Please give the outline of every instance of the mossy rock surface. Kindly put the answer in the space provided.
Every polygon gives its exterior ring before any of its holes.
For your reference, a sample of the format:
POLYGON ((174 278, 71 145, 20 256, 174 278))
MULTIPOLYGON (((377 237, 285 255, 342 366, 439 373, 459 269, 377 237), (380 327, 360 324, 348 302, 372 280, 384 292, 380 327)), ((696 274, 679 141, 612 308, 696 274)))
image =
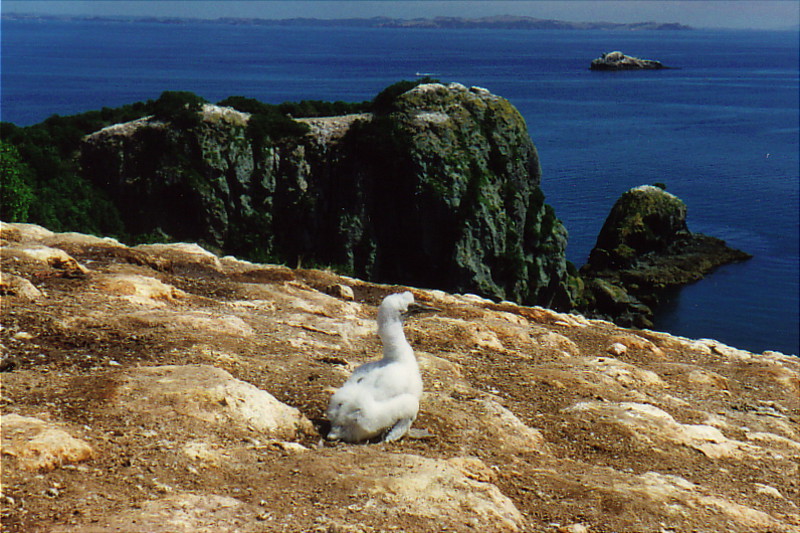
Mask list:
POLYGON ((603 268, 607 266, 621 268, 629 266, 640 256, 647 253, 663 251, 679 236, 689 234, 686 221, 687 209, 685 203, 677 197, 656 186, 641 186, 630 190, 623 194, 614 205, 601 230, 590 262, 596 267, 603 268), (598 264, 597 261, 606 261, 606 265, 598 264))

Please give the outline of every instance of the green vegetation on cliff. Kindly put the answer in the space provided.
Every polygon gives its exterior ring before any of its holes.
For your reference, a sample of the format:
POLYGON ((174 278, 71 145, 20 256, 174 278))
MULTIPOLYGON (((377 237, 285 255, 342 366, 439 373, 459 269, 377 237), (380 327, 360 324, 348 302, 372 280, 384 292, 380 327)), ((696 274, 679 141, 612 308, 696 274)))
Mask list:
POLYGON ((0 220, 15 222, 27 220, 29 207, 33 199, 33 193, 30 183, 30 169, 21 161, 17 149, 4 141, 0 140, 0 198, 2 198, 2 208, 0 212, 0 220))

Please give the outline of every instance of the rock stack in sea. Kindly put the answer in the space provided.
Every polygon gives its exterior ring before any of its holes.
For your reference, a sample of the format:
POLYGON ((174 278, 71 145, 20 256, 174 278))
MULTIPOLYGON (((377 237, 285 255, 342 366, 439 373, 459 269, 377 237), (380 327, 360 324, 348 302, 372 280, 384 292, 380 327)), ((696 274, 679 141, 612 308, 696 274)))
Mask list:
POLYGON ((587 263, 580 271, 586 285, 587 308, 596 316, 607 316, 623 326, 652 327, 653 310, 667 291, 699 280, 714 269, 724 264, 750 259, 750 254, 728 247, 721 239, 690 232, 686 222, 687 208, 683 201, 657 186, 640 186, 627 191, 617 200, 603 226, 587 263))
POLYGON ((619 51, 614 51, 609 53, 605 53, 600 57, 591 61, 590 70, 602 70, 606 71, 627 70, 650 70, 667 68, 659 61, 638 58, 626 55, 619 51))

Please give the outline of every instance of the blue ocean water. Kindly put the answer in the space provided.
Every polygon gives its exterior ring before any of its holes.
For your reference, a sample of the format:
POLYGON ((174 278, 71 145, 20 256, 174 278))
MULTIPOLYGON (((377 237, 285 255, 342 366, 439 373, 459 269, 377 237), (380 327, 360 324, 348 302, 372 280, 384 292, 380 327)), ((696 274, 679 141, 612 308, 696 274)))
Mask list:
POLYGON ((631 186, 661 182, 688 204, 690 230, 717 236, 756 256, 750 262, 722 267, 706 279, 681 290, 658 312, 656 328, 694 338, 714 338, 741 348, 799 354, 800 131, 798 101, 798 33, 785 32, 711 31, 663 32, 628 32, 457 30, 444 31, 348 28, 291 28, 205 24, 170 25, 135 23, 3 21, 0 30, 2 45, 2 120, 26 126, 56 113, 63 115, 157 97, 164 90, 190 90, 214 102, 235 94, 275 103, 308 99, 365 101, 389 84, 426 72, 445 81, 481 86, 509 99, 523 114, 542 160, 544 193, 570 232, 568 256, 577 266, 583 264, 614 201, 631 186), (615 73, 590 72, 587 64, 601 53, 617 49, 680 68, 673 70, 615 73))

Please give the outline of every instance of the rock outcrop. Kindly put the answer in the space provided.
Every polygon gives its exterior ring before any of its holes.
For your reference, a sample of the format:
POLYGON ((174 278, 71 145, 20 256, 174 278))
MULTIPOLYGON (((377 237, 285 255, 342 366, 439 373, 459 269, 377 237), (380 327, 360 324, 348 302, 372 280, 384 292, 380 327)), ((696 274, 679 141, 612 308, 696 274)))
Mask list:
POLYGON ((353 368, 380 353, 375 326, 376 307, 385 295, 405 288, 370 283, 324 271, 295 269, 216 256, 195 245, 173 244, 127 247, 114 240, 50 231, 28 224, 0 224, 0 261, 3 283, 0 351, 17 362, 2 373, 2 530, 15 532, 330 531, 500 532, 615 531, 711 531, 788 533, 800 530, 800 359, 773 352, 753 354, 710 340, 691 340, 652 331, 626 330, 601 320, 434 290, 412 289, 417 299, 443 309, 439 314, 407 322, 406 333, 418 356, 425 389, 415 427, 429 431, 425 438, 373 445, 330 444, 323 440, 327 401, 353 368))
POLYGON ((130 232, 155 238, 197 241, 228 253, 282 262, 332 265, 363 278, 478 293, 489 297, 569 309, 575 290, 564 256, 567 232, 543 198, 538 157, 521 114, 506 100, 480 88, 435 84, 422 84, 400 96, 379 113, 299 120, 308 126, 309 134, 264 140, 251 138, 247 128, 249 115, 229 109, 206 105, 201 125, 187 130, 148 118, 110 127, 89 136, 82 146, 81 162, 84 174, 113 198, 130 232))
POLYGON ((722 265, 751 258, 750 254, 728 247, 721 239, 690 232, 686 222, 687 208, 683 201, 657 186, 641 186, 629 190, 620 197, 613 207, 603 226, 587 263, 580 271, 585 281, 588 307, 593 313, 613 319, 616 323, 627 326, 650 327, 654 308, 666 291, 676 289, 701 279, 712 270, 722 265))
POLYGON ((615 71, 624 70, 654 70, 668 68, 658 61, 638 58, 626 55, 619 51, 615 51, 608 53, 603 53, 601 57, 592 60, 590 67, 591 70, 615 71))

